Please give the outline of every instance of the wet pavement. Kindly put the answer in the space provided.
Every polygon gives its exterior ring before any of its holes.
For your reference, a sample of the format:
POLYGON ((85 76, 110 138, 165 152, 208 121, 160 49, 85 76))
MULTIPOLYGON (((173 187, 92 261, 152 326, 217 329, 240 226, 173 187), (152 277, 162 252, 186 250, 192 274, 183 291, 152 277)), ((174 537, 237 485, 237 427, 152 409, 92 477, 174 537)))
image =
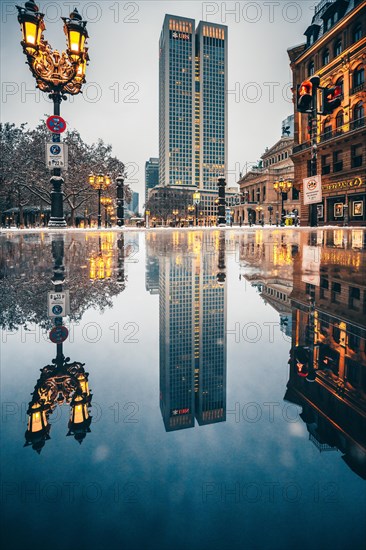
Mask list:
POLYGON ((57 549, 71 543, 78 548, 213 549, 361 548, 365 541, 366 415, 366 232, 361 229, 240 229, 207 230, 1 232, 1 275, 2 529, 6 550, 49 545, 57 549))

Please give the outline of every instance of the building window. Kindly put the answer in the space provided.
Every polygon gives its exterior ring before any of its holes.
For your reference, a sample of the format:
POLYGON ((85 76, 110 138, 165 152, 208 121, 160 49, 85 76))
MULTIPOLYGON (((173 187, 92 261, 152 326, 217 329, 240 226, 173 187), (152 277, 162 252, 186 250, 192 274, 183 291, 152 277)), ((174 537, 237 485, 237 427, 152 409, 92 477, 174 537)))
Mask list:
POLYGON ((361 24, 359 24, 354 28, 353 33, 353 43, 355 43, 362 39, 362 28, 361 24))
POLYGON ((342 171, 343 168, 342 151, 338 150, 340 151, 334 151, 333 154, 333 172, 338 172, 342 171))
POLYGON ((325 51, 324 49, 323 56, 323 66, 328 64, 330 59, 329 55, 329 51, 327 48, 325 51))
POLYGON ((350 309, 357 310, 355 311, 359 310, 360 302, 360 288, 354 287, 350 287, 349 290, 349 305, 350 309))
POLYGON ((326 121, 325 120, 323 127, 323 133, 321 137, 322 139, 320 140, 324 141, 329 140, 332 136, 332 127, 330 123, 326 121))
POLYGON ((360 128, 360 127, 364 126, 364 108, 362 100, 355 105, 355 106, 353 110, 353 114, 352 129, 360 128))
POLYGON ((355 92, 357 88, 362 87, 364 83, 364 68, 360 64, 355 70, 353 74, 353 93, 355 92))
POLYGON ((344 121, 344 114, 343 110, 342 110, 337 113, 335 121, 336 121, 336 133, 337 135, 341 133, 342 133, 343 129, 344 121))
POLYGON ((311 61, 308 65, 308 76, 311 76, 315 74, 315 68, 314 61, 311 61))
POLYGON ((342 96, 344 93, 344 79, 345 78, 341 77, 336 81, 336 86, 342 89, 341 90, 342 96))
POLYGON ((295 187, 293 185, 292 190, 292 200, 298 200, 299 198, 299 190, 295 187))
POLYGON ((351 147, 351 166, 352 168, 356 168, 362 166, 363 157, 362 154, 362 146, 363 145, 359 144, 351 147))
POLYGON ((325 175, 330 173, 330 155, 322 155, 321 160, 321 165, 322 169, 321 171, 322 175, 325 175))
POLYGON ((331 300, 333 303, 337 303, 339 295, 340 295, 341 291, 341 284, 333 281, 332 286, 331 300))
POLYGON ((335 57, 339 56, 342 52, 343 48, 342 47, 342 40, 340 39, 338 40, 337 40, 334 46, 334 55, 335 57))

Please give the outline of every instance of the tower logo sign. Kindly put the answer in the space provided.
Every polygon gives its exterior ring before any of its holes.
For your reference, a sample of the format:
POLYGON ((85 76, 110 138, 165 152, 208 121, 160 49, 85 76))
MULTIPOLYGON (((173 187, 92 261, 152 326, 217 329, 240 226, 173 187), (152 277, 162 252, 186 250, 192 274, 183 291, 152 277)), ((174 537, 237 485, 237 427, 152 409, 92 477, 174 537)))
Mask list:
POLYGON ((172 36, 174 39, 178 39, 189 40, 189 34, 180 32, 173 31, 172 36))

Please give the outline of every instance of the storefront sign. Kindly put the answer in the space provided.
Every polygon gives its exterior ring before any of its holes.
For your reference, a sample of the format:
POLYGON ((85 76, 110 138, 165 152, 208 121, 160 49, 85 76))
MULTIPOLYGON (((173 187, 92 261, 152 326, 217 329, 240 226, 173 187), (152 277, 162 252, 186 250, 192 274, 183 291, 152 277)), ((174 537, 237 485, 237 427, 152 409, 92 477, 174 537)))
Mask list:
POLYGON ((317 175, 307 178, 303 178, 303 189, 304 205, 314 204, 322 202, 322 193, 321 176, 317 175))
POLYGON ((342 181, 340 182, 330 183, 322 185, 323 192, 324 191, 333 191, 341 189, 357 188, 363 185, 364 183, 360 177, 358 177, 354 179, 349 181, 342 181))

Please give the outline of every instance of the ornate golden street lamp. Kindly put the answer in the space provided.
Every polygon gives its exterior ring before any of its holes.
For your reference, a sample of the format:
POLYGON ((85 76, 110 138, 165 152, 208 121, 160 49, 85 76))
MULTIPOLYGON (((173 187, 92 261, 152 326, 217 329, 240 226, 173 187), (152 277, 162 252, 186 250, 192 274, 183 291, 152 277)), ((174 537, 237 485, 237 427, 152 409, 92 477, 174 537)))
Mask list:
MULTIPOLYGON (((53 50, 49 44, 44 38, 43 33, 45 29, 44 14, 39 12, 34 0, 28 0, 24 7, 16 6, 18 10, 18 20, 21 26, 23 51, 27 58, 27 63, 36 81, 37 87, 42 91, 48 93, 53 102, 53 115, 60 116, 60 102, 67 99, 65 94, 75 95, 79 93, 85 80, 86 65, 89 59, 88 50, 85 46, 85 42, 88 37, 85 23, 75 7, 69 18, 62 18, 64 22, 64 31, 67 37, 68 49, 60 53, 58 50, 53 50)), ((51 213, 49 227, 66 227, 63 211, 63 200, 62 185, 64 181, 61 175, 61 168, 53 168, 53 174, 50 181, 52 186, 51 201, 51 213)), ((57 143, 61 142, 60 133, 53 133, 52 140, 57 143)))
POLYGON ((285 216, 284 205, 284 196, 291 190, 292 186, 292 182, 290 181, 286 181, 281 178, 279 180, 274 182, 273 186, 278 195, 280 194, 281 196, 281 226, 285 226, 284 220, 285 216))
POLYGON ((88 180, 89 178, 89 183, 94 189, 98 191, 98 228, 101 228, 101 194, 102 190, 106 190, 111 184, 111 179, 109 175, 97 174, 99 175, 90 174, 88 180))

